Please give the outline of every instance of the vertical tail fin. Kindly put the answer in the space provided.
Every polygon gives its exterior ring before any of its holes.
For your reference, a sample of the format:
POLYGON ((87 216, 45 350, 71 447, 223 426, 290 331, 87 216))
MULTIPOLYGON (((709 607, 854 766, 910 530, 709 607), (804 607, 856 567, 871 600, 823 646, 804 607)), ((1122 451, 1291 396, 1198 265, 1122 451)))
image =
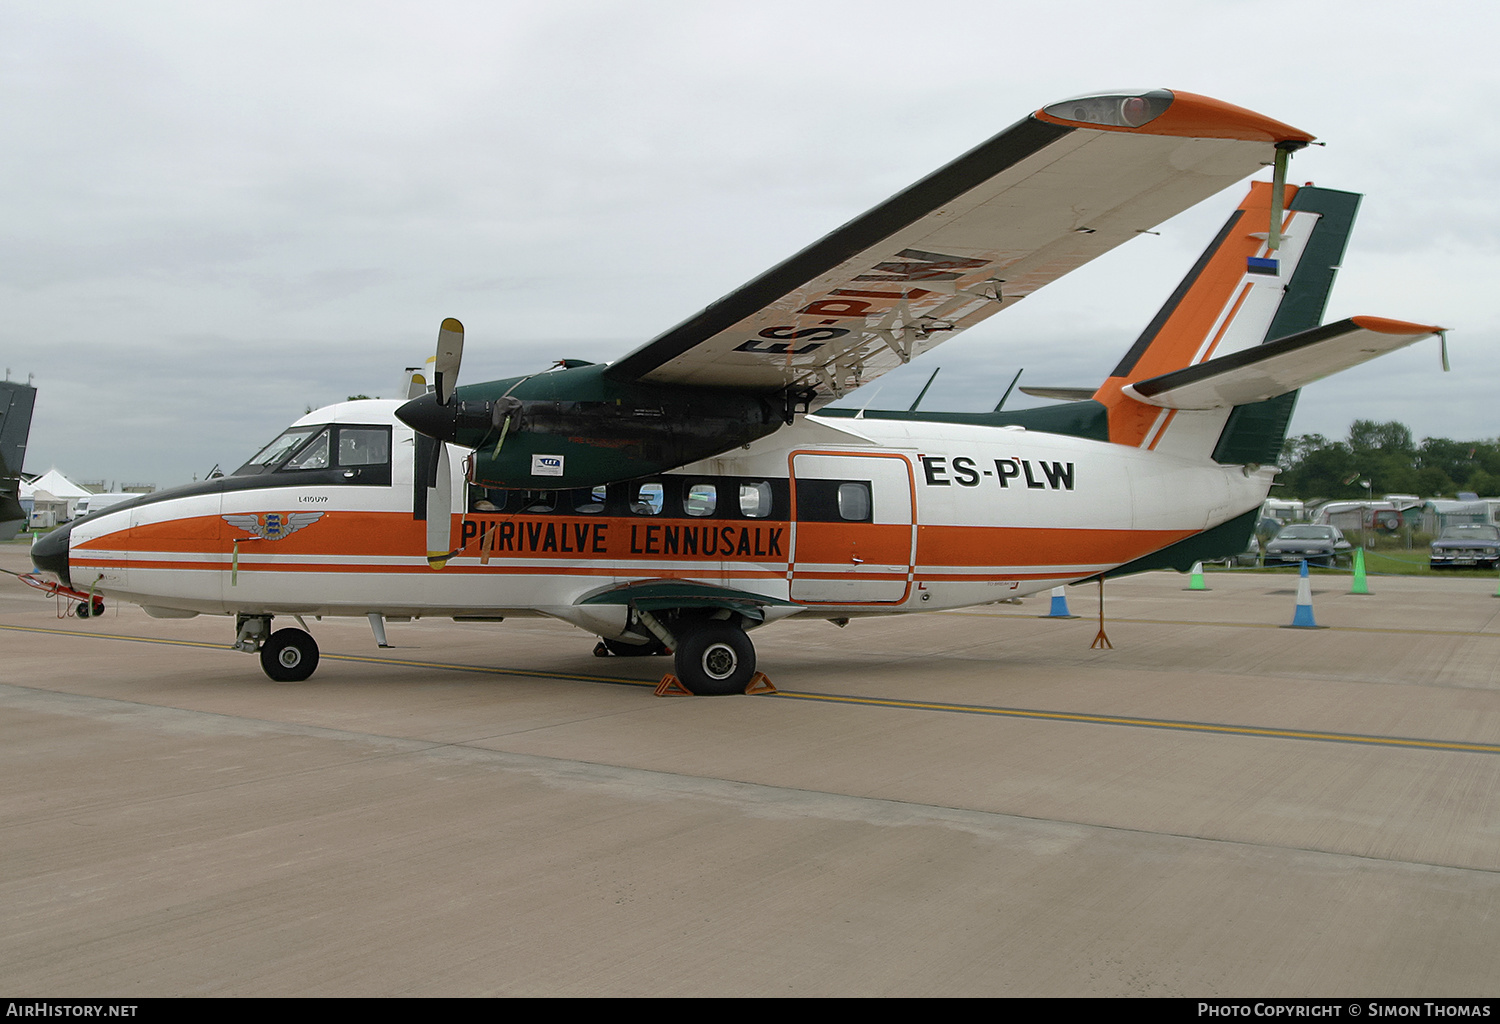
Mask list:
POLYGON ((1164 409, 1138 401, 1122 390, 1132 384, 1318 326, 1359 205, 1359 195, 1313 187, 1289 188, 1280 250, 1267 252, 1271 207, 1271 184, 1255 183, 1237 210, 1094 396, 1107 410, 1110 441, 1193 458, 1211 457, 1220 462, 1272 462, 1278 454, 1295 402, 1296 392, 1232 409, 1197 411, 1164 409))
POLYGON ((36 392, 30 385, 0 380, 0 540, 13 538, 25 521, 25 512, 18 499, 19 484, 29 433, 36 392))

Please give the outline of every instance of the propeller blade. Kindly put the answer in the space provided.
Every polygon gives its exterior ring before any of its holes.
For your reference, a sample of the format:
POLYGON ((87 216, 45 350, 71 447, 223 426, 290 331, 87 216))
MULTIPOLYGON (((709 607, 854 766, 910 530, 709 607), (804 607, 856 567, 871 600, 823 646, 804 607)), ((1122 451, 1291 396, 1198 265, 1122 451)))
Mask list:
POLYGON ((433 368, 433 376, 438 404, 445 406, 450 402, 455 388, 461 362, 464 336, 464 328, 459 320, 447 317, 441 323, 433 368))
POLYGON ((399 393, 407 401, 423 396, 427 393, 427 383, 423 367, 407 367, 404 371, 399 393))
POLYGON ((437 570, 442 569, 454 552, 450 549, 451 533, 451 473, 446 445, 441 442, 434 442, 435 455, 428 480, 427 499, 426 539, 427 557, 430 568, 437 570))

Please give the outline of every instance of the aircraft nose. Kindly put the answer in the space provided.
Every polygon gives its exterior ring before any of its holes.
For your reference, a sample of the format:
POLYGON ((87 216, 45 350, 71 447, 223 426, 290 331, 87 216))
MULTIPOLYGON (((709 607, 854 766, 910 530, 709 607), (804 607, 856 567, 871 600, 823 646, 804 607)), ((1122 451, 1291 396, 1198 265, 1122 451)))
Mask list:
POLYGON ((30 549, 31 559, 36 569, 55 574, 64 585, 71 587, 68 559, 70 535, 72 524, 55 529, 35 542, 30 549))

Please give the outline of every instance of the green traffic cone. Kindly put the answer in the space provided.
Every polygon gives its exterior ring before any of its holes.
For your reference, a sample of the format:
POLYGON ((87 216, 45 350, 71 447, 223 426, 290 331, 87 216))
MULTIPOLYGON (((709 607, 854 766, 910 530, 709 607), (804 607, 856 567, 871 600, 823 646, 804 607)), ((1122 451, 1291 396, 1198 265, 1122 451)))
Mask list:
POLYGON ((1202 561, 1196 561, 1193 565, 1191 572, 1190 584, 1185 590, 1196 591, 1203 591, 1208 590, 1205 582, 1202 561))
POLYGON ((1350 595, 1371 595, 1367 582, 1364 560, 1363 548, 1356 548, 1354 553, 1353 578, 1350 595))

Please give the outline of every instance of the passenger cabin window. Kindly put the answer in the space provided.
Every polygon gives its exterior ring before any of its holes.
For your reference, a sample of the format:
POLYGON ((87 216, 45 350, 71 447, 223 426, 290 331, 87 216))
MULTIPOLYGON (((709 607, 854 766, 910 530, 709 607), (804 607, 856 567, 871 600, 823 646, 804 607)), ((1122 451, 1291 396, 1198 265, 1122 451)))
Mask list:
POLYGON ((630 509, 633 514, 640 515, 657 515, 661 513, 665 503, 664 489, 661 482, 652 482, 637 485, 633 485, 634 491, 630 503, 630 509))
POLYGON ((838 506, 840 517, 847 521, 869 521, 871 517, 871 498, 868 484, 861 482, 840 483, 838 493, 838 506))
POLYGON ((685 495, 683 505, 685 514, 692 517, 706 517, 714 515, 717 505, 717 489, 713 483, 696 483, 689 486, 685 495))
POLYGON ((553 512, 557 507, 557 491, 524 491, 518 510, 523 513, 539 514, 553 512))
POLYGON ((740 510, 743 515, 750 518, 765 518, 771 515, 773 500, 772 489, 768 481, 744 482, 739 487, 740 510))
POLYGON ((798 478, 797 483, 797 516, 800 521, 823 522, 870 522, 872 518, 871 484, 867 481, 841 481, 798 478))
POLYGON ((582 489, 572 492, 574 496, 573 510, 580 514, 601 514, 605 509, 607 497, 607 489, 605 485, 599 485, 587 490, 582 489))
MULTIPOLYGON (((508 490, 471 483, 467 494, 470 512, 513 515, 553 515, 658 516, 665 518, 762 519, 788 516, 789 483, 787 479, 758 480, 730 477, 705 479, 668 476, 647 481, 636 481, 557 491, 541 490, 508 490)), ((851 508, 858 508, 859 494, 844 498, 851 508)), ((838 499, 831 491, 828 500, 831 506, 838 499)), ((868 484, 863 495, 868 505, 868 484)))

